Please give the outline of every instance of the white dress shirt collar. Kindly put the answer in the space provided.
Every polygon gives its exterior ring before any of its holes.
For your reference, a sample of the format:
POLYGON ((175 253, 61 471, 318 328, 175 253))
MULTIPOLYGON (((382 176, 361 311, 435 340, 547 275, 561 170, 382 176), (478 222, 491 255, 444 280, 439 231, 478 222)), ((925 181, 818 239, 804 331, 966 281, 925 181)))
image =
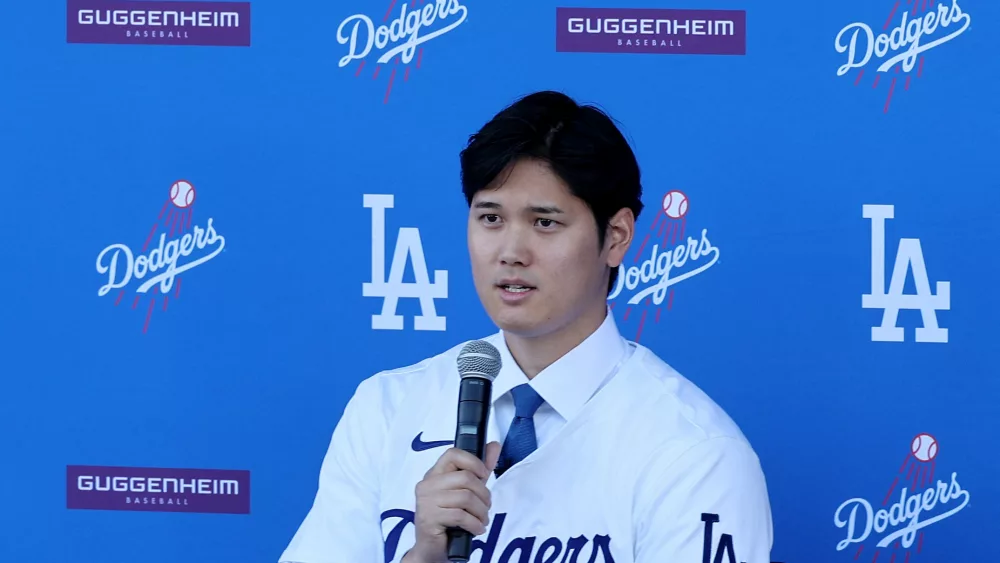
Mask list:
POLYGON ((493 403, 520 384, 527 383, 566 421, 572 420, 594 394, 626 353, 627 343, 619 332, 610 308, 599 328, 577 346, 529 380, 513 358, 501 331, 498 348, 502 361, 502 368, 494 382, 492 391, 493 403))

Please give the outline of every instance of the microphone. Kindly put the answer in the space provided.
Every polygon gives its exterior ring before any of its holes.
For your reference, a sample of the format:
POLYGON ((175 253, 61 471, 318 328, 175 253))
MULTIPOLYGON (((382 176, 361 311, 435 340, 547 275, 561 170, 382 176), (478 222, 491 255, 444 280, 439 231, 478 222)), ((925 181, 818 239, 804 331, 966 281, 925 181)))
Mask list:
MULTIPOLYGON (((458 371, 461 377, 457 409, 457 420, 454 446, 470 453, 485 461, 485 448, 488 422, 491 404, 492 384, 499 372, 502 364, 498 350, 487 342, 480 340, 470 342, 463 347, 457 358, 458 371)), ((449 561, 453 563, 467 563, 471 553, 472 534, 462 528, 452 527, 447 529, 447 550, 449 561)))

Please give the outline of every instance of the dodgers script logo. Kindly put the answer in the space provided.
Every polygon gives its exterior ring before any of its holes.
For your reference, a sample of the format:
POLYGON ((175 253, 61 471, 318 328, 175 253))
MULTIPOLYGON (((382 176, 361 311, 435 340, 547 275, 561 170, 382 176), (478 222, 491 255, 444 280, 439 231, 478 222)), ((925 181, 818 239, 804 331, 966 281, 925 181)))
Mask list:
MULTIPOLYGON (((513 538, 504 546, 498 546, 499 539, 508 513, 497 513, 491 521, 488 536, 485 541, 475 538, 471 541, 470 562, 491 563, 496 554, 499 563, 506 563, 535 561, 540 562, 563 562, 614 563, 610 547, 612 540, 611 536, 598 534, 592 537, 582 534, 561 539, 556 537, 543 538, 534 536, 513 538), (477 560, 476 551, 480 552, 477 560)), ((382 512, 381 519, 384 525, 387 520, 396 522, 389 529, 384 541, 384 562, 390 563, 396 560, 399 543, 404 530, 414 524, 414 511, 402 509, 393 509, 382 512)))
POLYGON ((225 238, 216 231, 211 217, 201 227, 194 220, 195 188, 189 181, 178 180, 171 186, 168 199, 163 205, 141 249, 136 251, 124 243, 111 244, 98 254, 96 262, 97 273, 106 277, 106 283, 98 288, 98 297, 104 297, 119 288, 114 303, 117 307, 122 301, 130 284, 134 285, 134 297, 131 308, 136 309, 143 297, 150 297, 142 333, 147 332, 158 297, 162 296, 162 310, 167 311, 171 293, 176 301, 181 293, 181 274, 208 262, 220 254, 225 246, 225 238))
POLYGON ((661 206, 641 243, 630 259, 628 253, 619 268, 616 284, 609 296, 610 305, 613 309, 618 300, 626 300, 623 322, 628 322, 634 307, 641 310, 638 326, 634 340, 639 341, 648 313, 655 308, 655 323, 659 322, 663 307, 670 309, 673 303, 674 285, 703 273, 718 262, 720 250, 709 241, 708 228, 688 233, 686 228, 689 200, 686 194, 678 190, 672 190, 664 196, 661 206))
MULTIPOLYGON (((497 513, 491 521, 487 538, 483 540, 474 537, 471 545, 470 562, 491 563, 496 554, 498 563, 529 562, 529 561, 551 563, 560 562, 615 563, 611 546, 613 540, 610 535, 596 534, 591 537, 581 534, 566 538, 529 536, 511 539, 504 547, 498 544, 508 513, 497 513), (479 559, 475 558, 479 550, 479 559)), ((700 518, 703 528, 703 555, 700 563, 742 563, 735 554, 734 539, 730 533, 719 533, 719 543, 713 543, 713 527, 725 528, 718 514, 702 513, 700 518)), ((400 539, 407 527, 414 524, 414 511, 403 509, 393 509, 381 513, 383 528, 387 520, 391 524, 384 540, 384 562, 390 563, 396 560, 400 539)))
POLYGON ((847 536, 836 544, 837 551, 845 551, 854 544, 861 544, 852 553, 856 561, 868 546, 873 552, 872 563, 879 559, 880 550, 890 550, 892 560, 909 560, 911 553, 923 551, 924 529, 937 524, 957 514, 967 506, 970 500, 970 493, 959 485, 957 471, 935 481, 936 459, 939 454, 938 442, 931 434, 921 433, 912 440, 910 450, 881 503, 853 497, 836 508, 833 524, 847 536))
POLYGON ((372 330, 403 330, 403 317, 395 313, 400 298, 414 298, 419 300, 421 314, 414 317, 414 329, 426 331, 444 331, 446 327, 446 317, 437 315, 434 299, 448 298, 448 272, 444 270, 434 270, 434 282, 431 283, 418 228, 412 227, 402 227, 398 231, 388 278, 385 275, 386 238, 385 229, 385 210, 394 207, 394 196, 386 194, 364 194, 363 207, 372 209, 372 263, 371 282, 363 283, 363 297, 377 297, 383 299, 381 313, 372 316, 372 330), (412 264, 415 282, 404 282, 403 277, 408 259, 412 264))
POLYGON ((348 50, 346 55, 339 59, 338 66, 343 68, 355 60, 361 60, 354 75, 359 77, 368 59, 377 55, 373 79, 378 77, 383 65, 393 63, 383 103, 387 103, 396 75, 397 67, 400 60, 406 66, 403 80, 408 82, 414 58, 416 68, 420 69, 424 51, 422 44, 453 31, 466 21, 469 10, 457 0, 417 0, 401 3, 395 18, 388 22, 397 0, 392 0, 382 20, 382 24, 377 26, 369 15, 355 14, 343 20, 337 30, 337 40, 340 45, 346 45, 348 50))
POLYGON ((877 87, 883 74, 893 73, 883 111, 887 113, 901 71, 906 74, 904 89, 909 90, 914 69, 918 78, 922 76, 924 61, 923 53, 951 41, 966 31, 971 24, 971 16, 963 11, 956 0, 952 0, 950 5, 944 2, 936 5, 934 1, 919 0, 908 2, 911 6, 898 13, 902 0, 896 0, 878 35, 867 23, 855 22, 844 27, 836 36, 835 48, 838 53, 847 54, 847 61, 837 68, 837 76, 843 76, 853 69, 860 69, 854 81, 855 86, 860 83, 867 67, 875 65, 873 89, 877 87))
POLYGON ((871 292, 862 296, 862 307, 866 309, 872 308, 883 309, 882 324, 871 328, 871 341, 900 342, 905 341, 903 328, 896 326, 899 310, 920 310, 923 326, 915 329, 915 342, 934 343, 948 343, 948 328, 939 328, 936 312, 950 309, 950 282, 939 280, 936 284, 936 293, 932 293, 919 238, 900 238, 888 290, 885 286, 885 221, 894 217, 894 205, 863 205, 863 217, 871 220, 871 292), (903 294, 904 284, 909 270, 912 270, 916 294, 903 294))

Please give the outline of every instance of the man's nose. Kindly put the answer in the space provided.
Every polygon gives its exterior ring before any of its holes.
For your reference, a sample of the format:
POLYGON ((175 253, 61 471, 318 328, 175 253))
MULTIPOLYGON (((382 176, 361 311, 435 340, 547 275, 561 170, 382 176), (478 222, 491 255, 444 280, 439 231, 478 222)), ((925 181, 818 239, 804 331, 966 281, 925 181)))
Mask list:
POLYGON ((513 265, 522 266, 527 266, 530 262, 531 249, 530 246, 530 232, 523 228, 518 226, 514 226, 506 229, 502 236, 501 250, 499 256, 501 264, 509 266, 513 265))

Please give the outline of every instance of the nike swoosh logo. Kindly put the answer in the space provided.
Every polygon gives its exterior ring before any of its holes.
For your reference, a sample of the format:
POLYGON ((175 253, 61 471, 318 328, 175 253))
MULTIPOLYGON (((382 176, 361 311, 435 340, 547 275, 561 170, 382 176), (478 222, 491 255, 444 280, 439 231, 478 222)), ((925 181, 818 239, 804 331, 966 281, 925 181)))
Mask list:
POLYGON ((451 440, 446 440, 426 442, 421 440, 422 432, 415 436, 411 444, 413 451, 418 452, 449 445, 455 443, 451 440))

